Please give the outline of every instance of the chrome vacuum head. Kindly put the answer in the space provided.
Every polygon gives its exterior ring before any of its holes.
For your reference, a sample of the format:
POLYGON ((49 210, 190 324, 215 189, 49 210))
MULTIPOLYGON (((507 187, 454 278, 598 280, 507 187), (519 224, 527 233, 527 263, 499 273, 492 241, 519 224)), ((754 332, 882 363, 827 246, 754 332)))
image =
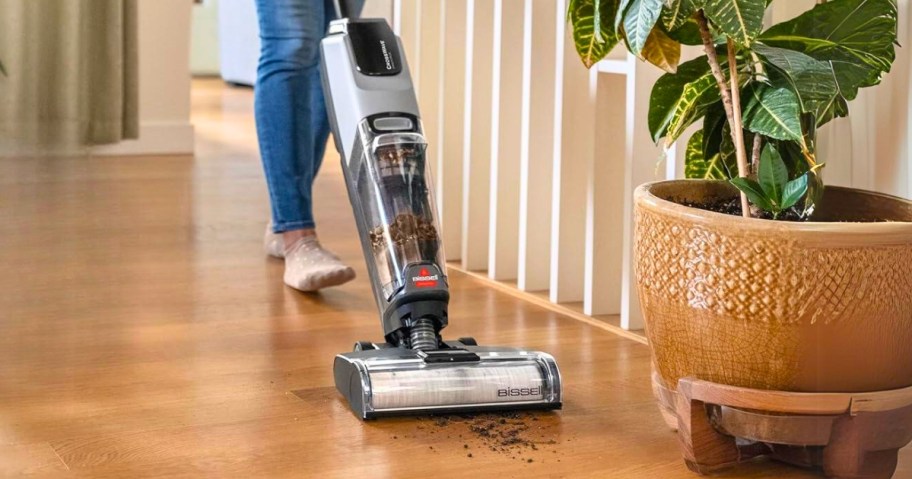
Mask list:
POLYGON ((449 342, 446 349, 423 351, 388 346, 342 354, 336 357, 334 367, 336 387, 346 398, 355 414, 364 419, 401 414, 469 412, 483 410, 555 409, 561 408, 561 385, 560 374, 553 358, 548 354, 520 349, 468 346, 458 342, 449 342))
POLYGON ((448 325, 448 289, 443 248, 440 239, 433 184, 414 90, 399 40, 384 20, 352 20, 344 18, 331 23, 328 36, 321 42, 323 85, 336 146, 342 158, 342 167, 386 341, 380 344, 358 343, 355 352, 337 355, 334 366, 335 385, 361 419, 396 414, 535 408, 554 409, 561 407, 561 380, 556 363, 549 354, 509 348, 478 347, 471 338, 443 342, 439 332, 448 325))

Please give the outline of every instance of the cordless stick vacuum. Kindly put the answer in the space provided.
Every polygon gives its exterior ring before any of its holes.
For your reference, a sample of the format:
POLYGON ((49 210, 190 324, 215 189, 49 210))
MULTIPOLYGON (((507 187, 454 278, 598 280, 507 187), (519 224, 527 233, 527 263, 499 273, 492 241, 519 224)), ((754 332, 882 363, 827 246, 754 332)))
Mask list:
POLYGON ((558 367, 551 355, 522 349, 478 346, 471 337, 443 342, 439 333, 448 323, 448 287, 431 177, 415 93, 399 39, 383 19, 354 19, 348 14, 355 11, 342 0, 335 0, 340 20, 333 21, 322 44, 323 85, 335 142, 342 159, 342 167, 384 333, 383 343, 357 342, 353 352, 336 355, 334 366, 335 385, 361 419, 392 415, 527 409, 557 409, 561 407, 561 382, 558 367))

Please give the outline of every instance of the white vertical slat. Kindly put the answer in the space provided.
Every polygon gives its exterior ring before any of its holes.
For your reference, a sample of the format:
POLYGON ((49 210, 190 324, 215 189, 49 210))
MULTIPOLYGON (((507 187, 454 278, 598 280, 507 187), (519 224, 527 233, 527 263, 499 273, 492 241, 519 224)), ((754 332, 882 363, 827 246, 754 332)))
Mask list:
POLYGON ((591 164, 587 187, 586 254, 584 313, 589 315, 610 314, 619 314, 621 304, 624 219, 623 215, 625 158, 626 108, 626 75, 603 73, 598 78, 596 125, 598 136, 595 159, 591 164))
POLYGON ((558 14, 555 0, 525 0, 524 21, 526 27, 523 37, 523 71, 521 127, 519 237, 517 286, 524 291, 546 290, 550 284, 551 176, 554 147, 553 143, 556 69, 556 23, 562 15, 558 14))
POLYGON ((595 133, 594 120, 597 71, 585 69, 580 62, 564 17, 567 5, 566 0, 558 0, 557 5, 557 21, 558 43, 556 50, 557 81, 555 82, 554 149, 552 204, 550 300, 555 302, 582 301, 584 293, 585 243, 586 221, 586 179, 594 153, 595 133))
POLYGON ((466 0, 467 6, 465 109, 463 176, 463 212, 461 265, 467 270, 482 270, 487 268, 488 259, 490 181, 491 102, 493 19, 493 3, 489 0, 466 0))
POLYGON ((519 187, 522 101, 522 54, 524 24, 523 19, 524 0, 494 0, 494 20, 491 125, 491 174, 490 227, 488 273, 492 279, 501 280, 515 279, 518 265, 519 201, 519 187))
POLYGON ((420 91, 420 78, 422 70, 421 59, 421 0, 396 0, 395 8, 396 14, 394 19, 396 32, 400 37, 405 56, 416 91, 420 91))
POLYGON ((391 21, 391 25, 393 29, 395 34, 401 37, 402 31, 401 27, 402 21, 402 4, 403 0, 393 0, 392 8, 391 21))
POLYGON ((464 0, 443 0, 442 5, 443 42, 442 47, 442 78, 443 86, 440 92, 442 113, 440 141, 439 161, 436 167, 437 181, 438 206, 441 216, 442 237, 446 246, 447 260, 458 260, 461 255, 463 204, 463 178, 465 95, 466 56, 465 52, 466 36, 466 8, 464 0))
POLYGON ((631 64, 630 73, 627 78, 627 101, 624 206, 624 234, 622 292, 621 303, 621 325, 625 330, 641 329, 643 325, 642 316, 637 293, 634 267, 633 240, 634 217, 633 192, 638 185, 661 178, 665 174, 658 175, 656 166, 663 153, 661 148, 655 145, 650 136, 647 126, 649 97, 652 86, 661 74, 661 70, 642 62, 632 55, 628 55, 628 60, 631 64))

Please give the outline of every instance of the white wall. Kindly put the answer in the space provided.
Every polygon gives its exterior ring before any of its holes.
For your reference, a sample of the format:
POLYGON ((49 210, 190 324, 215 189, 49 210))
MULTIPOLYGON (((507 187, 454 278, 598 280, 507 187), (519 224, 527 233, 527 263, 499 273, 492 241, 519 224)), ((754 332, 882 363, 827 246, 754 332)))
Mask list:
POLYGON ((190 119, 190 95, 191 81, 189 67, 191 16, 192 3, 188 0, 138 0, 139 27, 140 139, 92 149, 92 154, 103 155, 137 155, 192 154, 194 150, 194 134, 190 119))

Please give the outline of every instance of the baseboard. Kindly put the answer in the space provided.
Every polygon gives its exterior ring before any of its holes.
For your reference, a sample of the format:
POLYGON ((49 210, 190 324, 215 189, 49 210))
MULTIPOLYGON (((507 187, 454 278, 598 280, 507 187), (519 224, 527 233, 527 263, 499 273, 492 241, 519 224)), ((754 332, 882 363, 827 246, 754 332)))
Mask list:
POLYGON ((194 151, 195 134, 193 125, 185 122, 148 122, 140 125, 140 137, 135 140, 127 140, 116 144, 92 147, 89 151, 92 156, 174 155, 192 155, 194 151))
POLYGON ((187 122, 153 122, 140 125, 140 138, 133 140, 126 140, 116 144, 88 147, 34 146, 0 142, 0 158, 57 157, 90 156, 146 156, 169 155, 192 155, 194 151, 195 134, 193 125, 187 122))

